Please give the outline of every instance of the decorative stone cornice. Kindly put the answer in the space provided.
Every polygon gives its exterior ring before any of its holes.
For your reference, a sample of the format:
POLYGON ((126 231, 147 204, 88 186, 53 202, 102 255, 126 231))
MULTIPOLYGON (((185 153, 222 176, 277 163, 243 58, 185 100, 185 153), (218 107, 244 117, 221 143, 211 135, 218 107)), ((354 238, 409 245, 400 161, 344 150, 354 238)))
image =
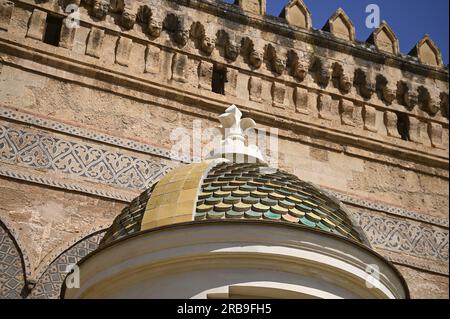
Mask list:
MULTIPOLYGON (((175 97, 178 94, 183 94, 183 98, 185 102, 194 105, 200 106, 207 102, 209 110, 212 104, 218 110, 224 110, 231 102, 246 110, 251 109, 252 114, 255 114, 259 123, 263 124, 270 123, 271 126, 277 125, 276 123, 281 120, 290 122, 289 126, 284 125, 285 128, 303 127, 303 120, 298 121, 299 116, 294 116, 288 113, 285 115, 281 113, 274 117, 270 112, 258 110, 255 107, 246 105, 242 100, 232 97, 222 98, 216 94, 212 94, 208 95, 208 92, 200 91, 179 87, 175 89, 170 86, 159 82, 157 86, 153 86, 148 79, 142 76, 133 76, 128 72, 125 77, 122 70, 105 66, 100 66, 86 59, 81 63, 72 59, 59 55, 46 55, 46 52, 42 50, 45 46, 31 45, 21 45, 14 41, 9 40, 5 41, 0 39, 0 46, 4 48, 4 52, 19 57, 31 60, 38 53, 46 56, 45 60, 48 65, 53 65, 57 66, 73 73, 68 79, 73 82, 75 74, 83 74, 83 77, 88 76, 96 77, 97 84, 101 86, 101 78, 108 78, 108 83, 115 83, 120 84, 123 88, 117 86, 116 90, 123 91, 124 94, 130 94, 129 88, 137 87, 142 91, 142 86, 146 87, 145 92, 151 92, 156 95, 163 94, 160 90, 167 90, 171 92, 171 96, 175 97), (104 77, 100 76, 104 72, 104 77)), ((400 141, 392 144, 394 148, 401 146, 402 150, 411 149, 412 153, 416 143, 400 141)), ((323 124, 316 125, 310 118, 306 122, 308 132, 312 133, 323 124)), ((421 145, 420 152, 423 155, 428 153, 427 158, 423 163, 432 164, 435 160, 430 161, 430 156, 434 157, 433 152, 426 150, 421 145)), ((438 126, 436 130, 448 129, 448 125, 445 120, 441 122, 433 120, 438 126)), ((336 132, 328 131, 325 126, 320 131, 321 137, 334 135, 336 132)), ((386 107, 379 104, 370 103, 371 107, 382 110, 386 112, 392 112, 386 107)), ((313 89, 308 95, 312 94, 316 96, 320 94, 329 95, 329 93, 324 90, 313 89)), ((4 56, 4 63, 14 65, 16 60, 4 56)), ((36 62, 29 62, 33 65, 30 70, 36 70, 40 69, 36 62)), ((358 139, 359 146, 364 142, 361 135, 358 139)), ((21 68, 28 68, 28 63, 21 63, 21 68)), ((60 77, 62 73, 55 73, 51 72, 53 76, 60 77)), ((349 101, 353 101, 357 106, 358 101, 349 97, 349 101)), ((419 117, 421 122, 425 122, 429 119, 419 117)), ((346 127, 344 136, 351 132, 346 127)), ((441 167, 446 166, 448 162, 443 161, 441 167)), ((49 72, 52 68, 45 68, 45 72, 49 72)), ((349 136, 350 140, 346 139, 345 143, 349 143, 352 138, 349 136)), ((370 141, 366 141, 370 144, 374 142, 373 137, 370 141)), ((396 156, 400 156, 401 152, 396 151, 396 156)), ((381 144, 388 145, 385 139, 381 144)), ((345 137, 339 133, 339 139, 345 137)), ((301 84, 307 91, 312 89, 305 87, 301 84)), ((85 81, 80 79, 80 83, 86 82, 85 81)), ((445 103, 440 105, 445 108, 445 103)), ((244 72, 243 68, 238 70, 244 72)), ((350 134, 355 135, 356 131, 350 134)), ((331 96, 336 96, 334 92, 331 96)), ((441 98, 446 96, 441 94, 441 98)), ((412 158, 409 154, 407 158, 412 158)), ((169 96, 164 93, 164 96, 169 96)))

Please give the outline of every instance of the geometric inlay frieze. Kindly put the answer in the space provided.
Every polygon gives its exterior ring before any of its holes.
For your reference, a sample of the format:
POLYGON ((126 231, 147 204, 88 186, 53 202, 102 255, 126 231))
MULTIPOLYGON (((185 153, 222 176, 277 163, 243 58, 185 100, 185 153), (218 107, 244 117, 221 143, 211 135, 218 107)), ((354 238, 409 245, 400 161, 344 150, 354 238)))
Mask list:
POLYGON ((22 298, 21 293, 25 285, 24 271, 20 254, 12 238, 2 223, 0 221, 0 299, 17 299, 22 298))
POLYGON ((25 167, 48 170, 57 173, 68 174, 101 183, 128 189, 144 189, 152 184, 157 178, 165 173, 170 167, 160 162, 143 159, 117 152, 112 152, 96 145, 65 140, 43 133, 39 133, 26 129, 11 128, 6 122, 0 122, 0 161, 25 167))
POLYGON ((449 231, 441 228, 425 225, 412 221, 402 219, 392 218, 375 213, 357 212, 353 216, 365 233, 369 241, 373 246, 413 256, 445 262, 449 261, 449 231))

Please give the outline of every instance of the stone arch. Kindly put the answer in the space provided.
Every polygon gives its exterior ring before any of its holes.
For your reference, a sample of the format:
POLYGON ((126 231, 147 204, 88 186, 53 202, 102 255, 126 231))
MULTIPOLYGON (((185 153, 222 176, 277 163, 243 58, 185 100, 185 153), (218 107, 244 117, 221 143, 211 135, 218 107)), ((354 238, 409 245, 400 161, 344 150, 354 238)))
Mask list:
POLYGON ((303 0, 291 0, 284 8, 279 17, 285 18, 288 24, 305 29, 310 30, 312 27, 312 21, 311 14, 309 10, 306 6, 303 0))
POLYGON ((339 8, 334 14, 327 22, 324 27, 323 30, 327 31, 339 38, 353 42, 355 41, 355 28, 353 23, 343 9, 339 8))
POLYGON ((12 227, 8 227, 8 221, 6 223, 3 218, 0 221, 0 299, 21 299, 26 291, 27 269, 26 270, 27 261, 27 257, 23 255, 23 252, 18 243, 12 227))
POLYGON ((55 257, 52 262, 48 264, 45 270, 41 270, 39 279, 27 298, 32 299, 59 299, 61 287, 67 275, 68 266, 75 264, 90 253, 97 249, 98 246, 106 231, 106 229, 101 229, 93 232, 91 231, 89 234, 85 233, 64 246, 68 247, 55 257))
POLYGON ((397 37, 385 20, 380 25, 370 36, 366 42, 373 44, 380 50, 396 55, 400 53, 399 45, 399 41, 397 37))
POLYGON ((443 65, 442 55, 440 50, 434 42, 429 36, 430 35, 425 35, 416 45, 411 51, 409 55, 417 57, 421 63, 433 66, 440 67, 443 65))

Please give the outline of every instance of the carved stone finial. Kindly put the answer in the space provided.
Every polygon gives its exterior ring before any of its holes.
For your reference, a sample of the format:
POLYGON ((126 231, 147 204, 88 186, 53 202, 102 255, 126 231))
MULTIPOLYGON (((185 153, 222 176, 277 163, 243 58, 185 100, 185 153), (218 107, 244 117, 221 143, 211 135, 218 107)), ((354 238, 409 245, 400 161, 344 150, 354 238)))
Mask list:
POLYGON ((236 0, 236 2, 242 10, 248 12, 261 15, 265 15, 266 13, 266 0, 236 0))
POLYGON ((387 23, 387 22, 383 21, 380 25, 368 38, 367 42, 375 45, 379 49, 386 52, 396 55, 400 53, 399 45, 399 41, 397 37, 393 31, 387 23))
POLYGON ((411 51, 409 55, 417 57, 421 63, 437 67, 442 67, 443 63, 441 51, 434 42, 429 36, 430 35, 425 35, 416 45, 411 51))
POLYGON ((207 158, 209 159, 218 158, 231 158, 236 161, 242 160, 247 161, 258 161, 265 162, 259 148, 255 145, 245 145, 245 137, 249 130, 253 129, 257 126, 253 119, 247 118, 242 119, 242 113, 234 104, 227 109, 226 108, 225 113, 219 116, 219 120, 221 124, 219 128, 223 135, 223 139, 219 148, 214 149, 207 158))
POLYGON ((291 0, 284 8, 279 17, 285 18, 287 22, 291 25, 309 30, 312 28, 312 20, 310 12, 302 0, 291 0))
POLYGON ((352 22, 342 8, 339 8, 332 17, 328 20, 323 29, 323 30, 328 31, 337 37, 342 39, 351 41, 355 41, 355 28, 352 22))

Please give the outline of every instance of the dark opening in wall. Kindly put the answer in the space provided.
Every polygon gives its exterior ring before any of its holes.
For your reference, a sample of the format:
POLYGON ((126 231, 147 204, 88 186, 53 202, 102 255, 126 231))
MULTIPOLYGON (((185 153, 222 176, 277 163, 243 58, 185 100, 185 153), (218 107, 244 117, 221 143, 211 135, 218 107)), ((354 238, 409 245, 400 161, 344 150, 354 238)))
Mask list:
POLYGON ((409 118, 406 114, 398 113, 397 114, 397 128, 398 132, 403 140, 408 141, 410 140, 409 132, 410 126, 409 122, 409 118))
POLYGON ((227 81, 227 71, 225 67, 217 66, 216 65, 213 67, 212 82, 212 92, 219 94, 225 95, 225 84, 227 81))
POLYGON ((53 16, 52 15, 48 15, 46 21, 46 28, 43 42, 54 46, 59 46, 60 37, 63 20, 62 18, 53 16))

